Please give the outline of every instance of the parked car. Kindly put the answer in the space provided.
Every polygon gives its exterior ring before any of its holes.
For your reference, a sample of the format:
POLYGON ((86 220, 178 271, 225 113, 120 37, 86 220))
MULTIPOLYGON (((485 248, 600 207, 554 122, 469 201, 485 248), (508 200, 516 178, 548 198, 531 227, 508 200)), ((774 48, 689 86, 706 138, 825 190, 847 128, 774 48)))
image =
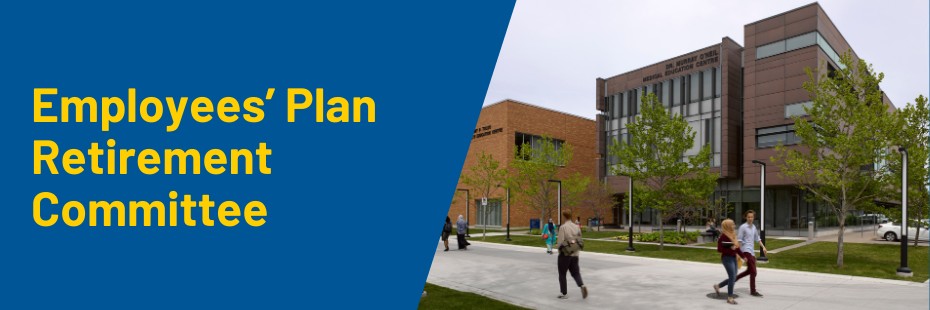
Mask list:
MULTIPOLYGON (((895 222, 893 223, 883 223, 878 226, 877 236, 889 242, 898 241, 901 228, 900 222, 895 222)), ((920 241, 930 241, 930 220, 926 219, 922 219, 922 226, 920 229, 919 236, 916 228, 911 226, 908 227, 908 237, 911 241, 915 238, 920 241)))

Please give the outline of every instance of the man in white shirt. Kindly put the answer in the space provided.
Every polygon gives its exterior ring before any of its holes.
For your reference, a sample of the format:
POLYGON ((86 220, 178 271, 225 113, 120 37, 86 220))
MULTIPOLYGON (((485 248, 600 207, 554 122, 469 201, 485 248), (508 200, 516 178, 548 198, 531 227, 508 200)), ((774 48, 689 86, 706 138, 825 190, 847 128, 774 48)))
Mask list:
POLYGON ((741 244, 741 250, 743 253, 743 258, 747 265, 747 270, 739 274, 736 279, 737 281, 742 278, 748 275, 750 276, 750 282, 751 296, 758 297, 763 297, 763 295, 756 291, 755 280, 757 274, 756 265, 756 260, 754 254, 754 246, 755 242, 760 242, 763 253, 767 253, 767 250, 761 242, 758 231, 753 224, 754 218, 754 211, 750 210, 744 214, 745 222, 739 227, 737 239, 741 244))

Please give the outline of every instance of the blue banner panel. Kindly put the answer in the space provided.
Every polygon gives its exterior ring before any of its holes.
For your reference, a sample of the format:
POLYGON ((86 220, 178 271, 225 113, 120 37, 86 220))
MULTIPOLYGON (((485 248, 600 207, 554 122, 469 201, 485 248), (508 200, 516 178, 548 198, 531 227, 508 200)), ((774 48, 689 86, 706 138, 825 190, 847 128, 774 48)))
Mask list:
POLYGON ((430 266, 437 240, 508 25, 515 1, 472 3, 423 1, 225 2, 5 3, 0 11, 2 123, 0 239, 0 309, 63 308, 125 309, 130 308, 416 308, 430 266))

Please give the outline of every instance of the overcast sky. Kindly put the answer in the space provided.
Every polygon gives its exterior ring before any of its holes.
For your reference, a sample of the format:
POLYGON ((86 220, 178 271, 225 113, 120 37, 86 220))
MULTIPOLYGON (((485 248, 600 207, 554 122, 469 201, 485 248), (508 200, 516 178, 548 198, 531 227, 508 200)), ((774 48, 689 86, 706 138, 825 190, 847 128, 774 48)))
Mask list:
MULTIPOLYGON (((595 79, 614 76, 718 43, 727 36, 744 46, 743 27, 747 24, 812 3, 808 0, 756 1, 552 1, 517 1, 483 105, 488 105, 508 98, 593 119, 595 115, 595 79)), ((856 53, 886 75, 882 87, 898 108, 920 95, 930 95, 930 1, 875 1, 825 0, 818 2, 856 53)))

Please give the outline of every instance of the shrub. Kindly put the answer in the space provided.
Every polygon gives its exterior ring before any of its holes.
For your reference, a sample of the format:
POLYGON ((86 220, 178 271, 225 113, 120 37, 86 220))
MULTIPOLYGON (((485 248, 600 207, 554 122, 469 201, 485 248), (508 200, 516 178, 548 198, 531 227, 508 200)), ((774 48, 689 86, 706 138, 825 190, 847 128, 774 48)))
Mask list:
POLYGON ((539 229, 532 229, 529 233, 532 235, 541 235, 541 230, 539 229))
MULTIPOLYGON (((665 232, 663 236, 665 243, 680 244, 685 244, 696 241, 700 234, 700 232, 696 231, 690 231, 683 234, 676 232, 665 232)), ((652 232, 654 233, 643 234, 639 236, 634 236, 635 240, 646 242, 659 242, 659 232, 652 232)))

